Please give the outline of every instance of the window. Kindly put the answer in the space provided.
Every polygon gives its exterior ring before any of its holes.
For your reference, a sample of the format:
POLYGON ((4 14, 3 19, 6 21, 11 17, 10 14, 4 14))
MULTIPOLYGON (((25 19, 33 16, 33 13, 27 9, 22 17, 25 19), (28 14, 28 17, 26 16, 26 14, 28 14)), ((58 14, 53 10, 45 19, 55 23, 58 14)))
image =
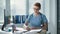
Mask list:
POLYGON ((11 5, 11 11, 12 15, 25 15, 26 13, 26 0, 12 0, 10 1, 11 5))
POLYGON ((5 0, 0 0, 0 22, 4 22, 4 14, 5 4, 5 0))

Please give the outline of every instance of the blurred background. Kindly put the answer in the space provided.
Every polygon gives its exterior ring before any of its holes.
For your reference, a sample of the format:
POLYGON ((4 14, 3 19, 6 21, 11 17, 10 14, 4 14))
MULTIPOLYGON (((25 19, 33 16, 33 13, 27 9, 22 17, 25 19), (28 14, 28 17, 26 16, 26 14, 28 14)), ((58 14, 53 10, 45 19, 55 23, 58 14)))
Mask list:
POLYGON ((60 12, 59 13, 60 9, 59 11, 60 7, 60 3, 59 5, 60 1, 60 0, 0 0, 0 29, 3 23, 4 24, 6 19, 5 18, 4 20, 5 16, 10 16, 11 18, 11 22, 15 23, 16 24, 21 24, 25 23, 25 21, 29 15, 33 13, 33 4, 37 2, 41 3, 41 8, 40 12, 46 15, 46 16, 48 20, 48 31, 52 34, 60 34, 60 26, 59 28, 60 22, 60 14, 59 16, 60 12), (14 22, 14 20, 15 20, 15 21, 14 22))

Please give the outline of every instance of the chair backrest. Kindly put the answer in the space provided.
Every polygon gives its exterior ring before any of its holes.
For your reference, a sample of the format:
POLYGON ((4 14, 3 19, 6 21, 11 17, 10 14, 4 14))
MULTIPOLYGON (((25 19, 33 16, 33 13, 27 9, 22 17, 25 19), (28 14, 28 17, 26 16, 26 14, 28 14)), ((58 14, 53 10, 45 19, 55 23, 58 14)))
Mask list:
POLYGON ((21 16, 20 15, 16 15, 16 17, 15 15, 16 23, 21 23, 21 16))
POLYGON ((22 23, 26 23, 25 22, 28 17, 28 15, 22 15, 22 23))
POLYGON ((14 17, 13 15, 13 23, 18 24, 25 23, 25 21, 28 17, 28 15, 17 15, 14 17))

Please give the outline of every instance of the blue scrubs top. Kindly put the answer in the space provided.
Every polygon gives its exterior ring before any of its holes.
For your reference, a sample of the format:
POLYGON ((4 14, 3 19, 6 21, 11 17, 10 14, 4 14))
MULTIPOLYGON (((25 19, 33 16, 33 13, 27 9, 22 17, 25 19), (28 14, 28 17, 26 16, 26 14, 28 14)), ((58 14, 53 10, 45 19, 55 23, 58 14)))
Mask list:
POLYGON ((30 27, 41 27, 41 24, 46 23, 48 23, 48 21, 46 17, 46 16, 41 13, 40 12, 38 16, 33 15, 35 14, 34 13, 30 15, 27 20, 29 28, 30 27))

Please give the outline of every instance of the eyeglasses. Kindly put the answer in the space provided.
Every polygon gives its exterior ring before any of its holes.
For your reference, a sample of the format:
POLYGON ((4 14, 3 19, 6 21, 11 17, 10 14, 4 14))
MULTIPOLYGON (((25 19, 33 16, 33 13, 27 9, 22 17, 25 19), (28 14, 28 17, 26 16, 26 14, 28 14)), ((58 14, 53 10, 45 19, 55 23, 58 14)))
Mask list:
POLYGON ((32 8, 35 10, 39 10, 39 8, 32 8))

